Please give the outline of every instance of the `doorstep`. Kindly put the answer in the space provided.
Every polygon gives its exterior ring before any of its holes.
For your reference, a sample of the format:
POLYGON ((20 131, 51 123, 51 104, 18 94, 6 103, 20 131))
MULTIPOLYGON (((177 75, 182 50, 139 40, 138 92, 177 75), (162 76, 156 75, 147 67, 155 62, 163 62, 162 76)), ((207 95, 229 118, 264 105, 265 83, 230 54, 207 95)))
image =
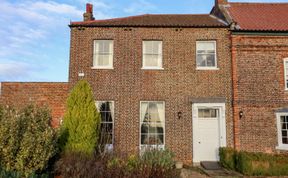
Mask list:
POLYGON ((243 177, 243 175, 237 172, 225 169, 217 162, 201 162, 199 167, 204 173, 210 177, 239 177, 243 177))

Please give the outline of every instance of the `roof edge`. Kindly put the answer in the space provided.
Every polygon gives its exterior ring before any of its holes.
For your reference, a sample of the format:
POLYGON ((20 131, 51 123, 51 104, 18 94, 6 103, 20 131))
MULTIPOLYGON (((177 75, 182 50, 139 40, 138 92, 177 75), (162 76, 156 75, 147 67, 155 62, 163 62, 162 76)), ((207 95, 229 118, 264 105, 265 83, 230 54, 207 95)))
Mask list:
POLYGON ((180 26, 172 25, 168 26, 162 25, 152 26, 154 25, 102 25, 84 24, 86 25, 79 24, 75 24, 71 25, 72 24, 68 25, 70 28, 84 27, 91 28, 95 27, 118 28, 127 28, 131 27, 136 28, 229 28, 229 26, 227 25, 204 25, 202 26, 198 25, 184 26, 178 25, 180 26))

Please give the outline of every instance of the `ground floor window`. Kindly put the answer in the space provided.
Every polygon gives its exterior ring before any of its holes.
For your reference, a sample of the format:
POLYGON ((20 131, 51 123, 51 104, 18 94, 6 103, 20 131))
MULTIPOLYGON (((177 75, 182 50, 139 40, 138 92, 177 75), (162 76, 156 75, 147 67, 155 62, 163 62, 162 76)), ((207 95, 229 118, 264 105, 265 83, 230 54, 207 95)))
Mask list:
POLYGON ((279 149, 283 149, 288 150, 288 113, 277 113, 277 123, 278 139, 278 147, 279 149))
POLYGON ((165 109, 164 102, 160 101, 143 101, 141 102, 140 103, 140 131, 141 129, 140 139, 141 149, 143 149, 147 147, 164 148, 165 132, 165 109))
POLYGON ((96 105, 97 109, 101 116, 101 120, 100 135, 100 142, 105 143, 106 143, 107 147, 112 147, 113 143, 114 133, 114 102, 112 101, 96 101, 96 105))

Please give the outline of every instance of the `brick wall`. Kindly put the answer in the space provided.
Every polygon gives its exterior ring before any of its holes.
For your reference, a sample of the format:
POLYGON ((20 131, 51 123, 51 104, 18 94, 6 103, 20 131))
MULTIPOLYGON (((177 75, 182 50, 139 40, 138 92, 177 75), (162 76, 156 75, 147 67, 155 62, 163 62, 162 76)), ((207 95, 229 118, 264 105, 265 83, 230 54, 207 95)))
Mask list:
POLYGON ((28 105, 29 104, 36 104, 42 106, 47 106, 51 109, 52 119, 51 125, 56 128, 59 124, 61 118, 63 117, 65 110, 66 99, 68 95, 68 83, 36 82, 2 82, 1 87, 0 104, 9 105, 20 108, 28 105))
POLYGON ((282 108, 288 108, 288 91, 285 91, 284 78, 284 72, 283 59, 288 57, 288 36, 282 36, 232 35, 232 52, 233 74, 234 102, 235 141, 238 149, 250 151, 273 152, 278 152, 275 148, 278 144, 277 139, 276 116, 275 111, 282 108), (239 111, 243 111, 243 116, 240 120, 239 115, 239 111))
POLYGON ((184 28, 178 31, 174 28, 84 28, 84 31, 77 28, 71 28, 71 38, 69 80, 70 87, 74 86, 79 79, 78 72, 85 72, 84 78, 88 80, 92 87, 94 94, 95 100, 113 100, 115 103, 115 141, 114 148, 124 152, 137 153, 139 150, 140 134, 139 136, 140 118, 139 113, 140 105, 140 101, 152 101, 156 100, 165 101, 165 146, 173 150, 176 154, 177 158, 188 162, 192 160, 192 105, 188 98, 205 98, 222 97, 226 99, 227 140, 229 146, 233 146, 233 133, 232 110, 231 105, 232 99, 232 95, 230 43, 230 34, 227 28, 184 28), (99 70, 91 69, 92 65, 93 43, 94 39, 114 39, 114 70, 97 69, 99 70), (196 58, 195 54, 196 46, 196 40, 217 40, 217 58, 219 70, 196 70, 196 58), (163 64, 164 70, 141 70, 142 64, 142 40, 153 40, 163 40, 163 64), (177 114, 180 110, 183 114, 179 121, 177 114))

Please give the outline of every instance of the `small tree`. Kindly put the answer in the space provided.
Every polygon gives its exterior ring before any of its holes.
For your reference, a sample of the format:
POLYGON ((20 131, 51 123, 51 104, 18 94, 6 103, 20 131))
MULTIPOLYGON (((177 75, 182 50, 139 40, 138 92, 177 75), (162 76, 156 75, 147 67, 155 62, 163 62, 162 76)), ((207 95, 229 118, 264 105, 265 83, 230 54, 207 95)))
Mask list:
POLYGON ((64 151, 69 151, 80 152, 88 154, 92 154, 95 150, 98 143, 100 126, 100 115, 97 111, 92 91, 88 82, 84 80, 80 80, 72 90, 68 98, 67 103, 67 109, 65 114, 63 123, 62 134, 66 139, 66 144, 64 141, 64 151))

